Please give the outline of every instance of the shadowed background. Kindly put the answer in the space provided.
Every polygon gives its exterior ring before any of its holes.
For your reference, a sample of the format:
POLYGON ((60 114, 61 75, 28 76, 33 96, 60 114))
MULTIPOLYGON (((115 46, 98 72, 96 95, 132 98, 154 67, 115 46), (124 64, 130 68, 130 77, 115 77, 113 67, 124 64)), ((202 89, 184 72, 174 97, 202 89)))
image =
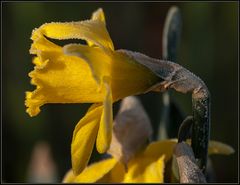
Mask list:
MULTIPOLYGON (((192 3, 188 2, 182 3, 112 3, 98 3, 94 2, 88 3, 55 3, 51 2, 41 3, 30 3, 4 2, 2 6, 2 94, 2 116, 2 182, 32 182, 29 172, 34 168, 30 164, 33 158, 36 145, 46 152, 39 157, 49 155, 44 163, 48 170, 54 171, 51 181, 60 182, 66 171, 71 167, 70 148, 72 133, 75 125, 85 113, 90 104, 48 104, 43 106, 39 115, 32 118, 26 113, 24 104, 25 92, 33 90, 34 86, 30 85, 28 74, 33 68, 32 57, 29 53, 29 49, 32 42, 30 38, 32 30, 47 22, 78 21, 88 19, 97 8, 102 7, 105 13, 108 30, 116 49, 127 49, 140 52, 155 58, 162 58, 162 34, 165 17, 170 6, 177 5, 180 9, 183 21, 181 42, 178 52, 177 62, 201 78, 210 89, 212 105, 211 139, 224 142, 232 146, 236 151, 234 155, 228 156, 211 156, 216 174, 217 182, 237 182, 238 178, 238 70, 238 2, 225 3, 192 3)), ((160 93, 151 93, 139 96, 151 119, 154 130, 154 139, 156 136, 161 115, 162 98, 160 93)), ((181 109, 187 115, 191 115, 191 95, 172 92, 173 98, 181 109)), ((97 160, 98 156, 95 150, 91 161, 97 160)), ((58 42, 63 45, 70 42, 58 42)), ((118 110, 116 105, 114 110, 118 110)))

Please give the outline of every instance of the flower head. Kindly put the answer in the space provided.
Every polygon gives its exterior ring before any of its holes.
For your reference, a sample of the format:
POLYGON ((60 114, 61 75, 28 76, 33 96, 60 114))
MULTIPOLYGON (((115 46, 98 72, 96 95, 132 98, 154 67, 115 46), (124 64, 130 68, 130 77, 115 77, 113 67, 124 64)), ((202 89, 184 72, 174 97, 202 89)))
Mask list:
POLYGON ((102 9, 98 9, 92 16, 91 20, 75 22, 59 23, 47 23, 34 30, 33 30, 31 39, 33 40, 30 51, 31 54, 35 55, 33 62, 35 66, 33 71, 28 74, 31 78, 31 83, 37 87, 33 92, 26 92, 26 99, 25 104, 27 107, 27 113, 31 116, 36 116, 40 111, 41 106, 48 103, 94 103, 89 109, 84 118, 82 118, 76 126, 74 131, 71 148, 73 169, 76 174, 80 173, 84 168, 88 161, 96 139, 97 150, 103 154, 109 147, 111 141, 112 125, 112 103, 127 96, 145 92, 158 82, 159 78, 149 69, 138 62, 126 52, 115 50, 112 42, 106 28, 105 17, 102 9), (88 45, 76 44, 69 44, 62 47, 49 40, 49 38, 61 40, 66 39, 81 39, 86 41, 88 45))

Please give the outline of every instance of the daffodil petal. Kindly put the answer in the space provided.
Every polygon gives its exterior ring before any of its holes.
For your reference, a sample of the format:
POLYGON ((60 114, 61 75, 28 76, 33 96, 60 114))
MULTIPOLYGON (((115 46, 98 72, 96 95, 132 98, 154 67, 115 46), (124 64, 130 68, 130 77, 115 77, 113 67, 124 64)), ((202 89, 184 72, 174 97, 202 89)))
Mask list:
POLYGON ((72 169, 68 171, 64 177, 63 182, 66 183, 91 183, 96 182, 99 180, 112 170, 115 166, 118 163, 116 159, 112 158, 103 160, 96 162, 94 163, 85 168, 80 174, 76 176, 73 172, 72 169))
POLYGON ((34 57, 33 60, 33 64, 35 64, 35 68, 40 68, 40 69, 45 67, 47 64, 49 60, 42 61, 39 57, 34 57))
POLYGON ((69 44, 64 46, 64 54, 72 56, 76 56, 86 61, 89 65, 92 71, 93 76, 101 87, 103 76, 110 76, 112 81, 111 86, 113 94, 113 100, 116 101, 124 97, 145 92, 147 89, 158 81, 158 77, 151 72, 150 70, 138 63, 133 59, 124 53, 120 52, 114 52, 106 51, 96 47, 91 47, 78 44, 69 44), (127 78, 128 83, 125 82, 127 78), (121 86, 124 84, 124 87, 121 86))
POLYGON ((158 156, 165 155, 165 162, 169 160, 172 156, 174 147, 176 145, 177 141, 178 140, 172 139, 170 140, 163 140, 150 143, 145 150, 143 154, 144 156, 149 157, 157 158, 158 156))
MULTIPOLYGON (((102 8, 100 8, 92 14, 91 20, 96 20, 100 21, 105 25, 106 25, 104 12, 103 12, 102 8)), ((88 41, 87 42, 89 46, 93 46, 96 44, 92 43, 94 42, 88 41)))
POLYGON ((121 50, 117 50, 112 56, 113 60, 111 67, 111 72, 112 70, 111 76, 113 82, 115 82, 110 85, 112 86, 113 98, 114 100, 118 100, 131 95, 135 95, 143 93, 145 93, 149 87, 150 87, 158 82, 159 82, 159 78, 154 74, 147 68, 144 66, 140 64, 133 58, 125 53, 120 51, 121 50))
MULTIPOLYGON (((47 39, 42 35, 40 35, 33 40, 34 41, 31 45, 30 51, 29 49, 30 54, 36 54, 40 57, 42 52, 46 52, 57 53, 61 52, 62 48, 59 46, 55 44, 47 39)), ((42 60, 45 60, 41 58, 40 58, 42 60)))
POLYGON ((92 183, 97 181, 101 179, 101 178, 112 170, 116 164, 117 162, 117 160, 113 158, 109 158, 111 159, 106 159, 95 163, 91 165, 86 168, 75 178, 74 182, 88 183, 92 183))
MULTIPOLYGON (((25 102, 25 106, 27 107, 26 111, 30 116, 34 116, 38 114, 40 111, 40 106, 41 106, 45 103, 44 98, 40 99, 41 98, 37 99, 33 98, 34 95, 33 92, 26 91, 28 92, 25 93, 26 97, 25 102)), ((36 89, 35 92, 37 91, 36 89)))
MULTIPOLYGON (((164 140, 153 142, 149 144, 144 152, 144 155, 147 156, 152 157, 156 157, 165 154, 165 161, 167 161, 172 157, 173 151, 174 148, 177 142, 177 139, 171 139, 169 140, 164 140)), ((219 154, 228 155, 234 153, 234 149, 230 146, 221 142, 210 140, 208 148, 208 154, 210 155, 215 154, 219 154)), ((187 142, 190 146, 191 143, 191 140, 187 140, 187 142)))
POLYGON ((102 12, 96 12, 93 16, 93 20, 80 21, 76 22, 54 23, 55 22, 43 24, 40 28, 34 30, 31 39, 35 40, 41 36, 42 35, 44 35, 50 38, 55 39, 63 40, 64 39, 82 39, 90 42, 100 47, 109 49, 114 50, 114 47, 112 42, 105 25, 105 22, 103 21, 102 20, 104 16, 102 12))
POLYGON ((105 20, 105 16, 102 8, 99 8, 99 9, 95 11, 92 15, 91 20, 97 20, 101 21, 105 24, 106 24, 105 20))
POLYGON ((118 183, 123 182, 125 173, 125 168, 123 164, 124 163, 118 162, 112 169, 109 174, 109 176, 107 180, 109 180, 106 182, 112 183, 116 183, 116 182, 118 183))
POLYGON ((65 183, 73 183, 74 182, 76 177, 73 173, 72 169, 68 170, 66 174, 65 174, 63 179, 62 182, 65 183))
POLYGON ((76 56, 83 59, 84 60, 89 64, 91 71, 92 69, 92 74, 94 78, 98 83, 101 87, 102 80, 104 76, 110 76, 111 74, 111 62, 112 58, 108 55, 101 49, 96 47, 94 48, 85 45, 77 44, 68 44, 63 47, 64 52, 66 55, 75 56, 76 56))
POLYGON ((218 154, 229 155, 234 153, 234 149, 230 146, 221 142, 211 140, 209 143, 208 150, 209 155, 214 154, 218 154))
POLYGON ((163 155, 156 159, 154 158, 147 158, 143 156, 139 156, 136 158, 130 161, 129 165, 127 166, 129 167, 128 171, 125 175, 124 179, 124 183, 149 183, 162 183, 164 179, 163 177, 164 175, 164 155, 163 155))
POLYGON ((100 118, 102 111, 103 107, 100 105, 95 104, 90 107, 90 108, 84 117, 79 121, 74 130, 71 147, 72 168, 75 175, 79 174, 86 166, 89 160, 94 145, 98 130, 99 126, 100 118))
MULTIPOLYGON (((208 150, 208 154, 211 155, 216 154, 229 155, 234 153, 235 152, 233 148, 229 145, 218 141, 211 140, 209 141, 208 150)), ((190 146, 191 144, 191 140, 189 139, 188 138, 187 142, 190 146)), ((176 142, 178 141, 176 140, 175 140, 176 142)))
POLYGON ((99 129, 96 142, 96 146, 99 153, 103 153, 107 151, 109 148, 111 142, 112 134, 112 129, 113 125, 112 124, 113 120, 112 115, 112 96, 110 87, 108 83, 108 79, 104 80, 104 84, 106 89, 106 95, 103 104, 103 110, 99 127, 99 129))

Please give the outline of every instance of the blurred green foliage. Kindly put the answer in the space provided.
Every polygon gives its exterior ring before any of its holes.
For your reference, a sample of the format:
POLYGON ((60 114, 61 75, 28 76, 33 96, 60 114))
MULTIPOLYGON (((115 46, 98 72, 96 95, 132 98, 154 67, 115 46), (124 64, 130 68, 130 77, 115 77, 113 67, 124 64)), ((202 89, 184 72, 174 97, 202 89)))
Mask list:
MULTIPOLYGON (((45 22, 76 21, 88 19, 96 8, 102 7, 106 15, 107 27, 116 49, 122 48, 140 52, 155 58, 162 58, 162 33, 165 16, 170 6, 177 5, 181 10, 183 22, 182 35, 177 62, 199 76, 207 85, 211 93, 212 103, 212 113, 211 138, 232 145, 236 151, 234 155, 212 157, 218 182, 237 182, 238 172, 238 83, 238 2, 196 2, 169 3, 163 2, 148 3, 106 2, 69 2, 35 2, 3 2, 2 7, 2 93, 2 111, 3 115, 2 122, 2 166, 4 182, 27 182, 26 173, 32 150, 37 141, 45 140, 50 144, 58 170, 60 181, 67 170, 71 167, 70 148, 72 133, 75 125, 88 109, 88 104, 76 104, 72 105, 54 104, 43 106, 40 114, 36 117, 30 118, 25 112, 24 100, 26 91, 30 91, 34 89, 27 74, 33 69, 32 57, 29 53, 31 42, 30 38, 32 30, 45 22)), ((140 97, 152 121, 156 137, 162 104, 161 93, 149 93, 138 97, 140 97)), ((173 92, 173 98, 187 115, 191 115, 191 94, 186 95, 173 92)))

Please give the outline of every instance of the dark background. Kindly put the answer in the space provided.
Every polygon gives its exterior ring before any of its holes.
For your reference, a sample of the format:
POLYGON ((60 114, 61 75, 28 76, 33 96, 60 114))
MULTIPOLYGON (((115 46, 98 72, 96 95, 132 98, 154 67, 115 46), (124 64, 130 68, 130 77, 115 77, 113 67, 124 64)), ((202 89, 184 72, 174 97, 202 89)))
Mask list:
MULTIPOLYGON (((177 5, 181 10, 183 22, 181 41, 177 59, 180 64, 200 77, 207 85, 211 93, 212 109, 211 138, 231 145, 236 151, 232 156, 211 156, 218 182, 238 182, 238 176, 238 56, 238 2, 228 2, 168 3, 128 3, 124 2, 110 3, 105 2, 99 3, 94 2, 88 3, 59 3, 47 2, 35 3, 3 2, 2 7, 2 99, 2 182, 29 182, 28 171, 31 155, 34 146, 41 141, 47 142, 51 150, 52 160, 56 167, 56 173, 57 183, 61 180, 66 171, 71 167, 70 146, 74 126, 85 113, 89 104, 58 104, 44 105, 41 112, 38 116, 31 118, 26 114, 24 105, 25 91, 32 91, 35 87, 30 84, 29 72, 33 69, 32 57, 29 53, 31 42, 30 38, 32 30, 47 22, 77 21, 88 19, 97 8, 102 7, 105 13, 109 33, 116 49, 122 48, 140 52, 155 58, 162 58, 162 35, 164 20, 170 5, 177 5)), ((161 93, 149 93, 138 97, 140 97, 152 121, 156 136, 162 104, 161 93)), ((185 114, 191 114, 191 95, 172 92, 174 99, 185 114)))

